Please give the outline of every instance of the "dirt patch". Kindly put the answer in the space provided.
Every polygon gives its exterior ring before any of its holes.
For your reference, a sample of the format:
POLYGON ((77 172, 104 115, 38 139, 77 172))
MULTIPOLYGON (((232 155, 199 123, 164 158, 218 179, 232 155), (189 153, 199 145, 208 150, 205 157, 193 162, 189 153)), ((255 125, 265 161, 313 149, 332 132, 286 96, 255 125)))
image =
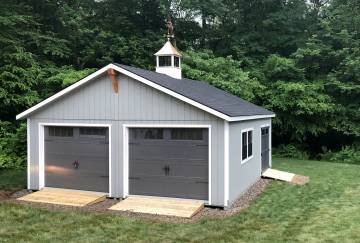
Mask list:
POLYGON ((0 201, 3 200, 8 199, 10 197, 11 193, 12 192, 6 191, 0 191, 0 201))
POLYGON ((308 183, 310 179, 308 176, 296 175, 295 175, 292 180, 291 183, 299 185, 304 185, 308 183))
POLYGON ((127 217, 134 219, 147 219, 153 221, 176 223, 192 223, 204 218, 224 218, 235 214, 247 208, 255 198, 256 199, 271 181, 268 179, 260 179, 251 187, 229 207, 225 209, 209 207, 205 207, 202 211, 190 219, 170 216, 155 215, 139 213, 108 210, 110 207, 119 202, 119 200, 111 199, 107 199, 99 203, 83 207, 77 207, 61 205, 28 202, 16 200, 16 199, 29 193, 27 190, 21 190, 10 195, 6 202, 25 205, 30 205, 37 208, 52 210, 74 211, 83 212, 88 212, 115 215, 127 217))

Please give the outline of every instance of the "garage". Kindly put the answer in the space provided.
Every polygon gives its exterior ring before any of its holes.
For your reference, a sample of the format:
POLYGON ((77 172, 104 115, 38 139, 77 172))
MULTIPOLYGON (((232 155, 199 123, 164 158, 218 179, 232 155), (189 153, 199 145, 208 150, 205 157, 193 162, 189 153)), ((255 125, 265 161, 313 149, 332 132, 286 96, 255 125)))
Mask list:
POLYGON ((109 133, 108 128, 102 127, 78 127, 56 126, 46 126, 44 130, 45 139, 44 143, 45 163, 45 186, 50 187, 101 192, 109 192, 109 133))
POLYGON ((208 200, 209 174, 209 133, 207 128, 131 128, 129 131, 129 193, 132 195, 141 195, 196 199, 203 200, 208 200))

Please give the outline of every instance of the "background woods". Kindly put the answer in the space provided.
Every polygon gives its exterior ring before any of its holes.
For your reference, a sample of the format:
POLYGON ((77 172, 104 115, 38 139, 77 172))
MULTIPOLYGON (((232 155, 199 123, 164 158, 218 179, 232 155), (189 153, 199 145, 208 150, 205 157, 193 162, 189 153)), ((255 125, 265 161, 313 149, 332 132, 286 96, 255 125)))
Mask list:
POLYGON ((117 62, 154 70, 155 61, 153 54, 164 42, 166 16, 170 13, 175 27, 176 45, 184 53, 183 68, 185 76, 204 81, 276 112, 277 116, 274 120, 273 138, 277 153, 285 156, 314 157, 321 159, 360 162, 359 142, 360 138, 360 0, 354 0, 213 0, 209 1, 189 0, 141 0, 137 1, 119 0, 57 0, 1 0, 0 5, 0 168, 25 166, 26 152, 26 124, 15 120, 15 115, 110 62, 117 62))

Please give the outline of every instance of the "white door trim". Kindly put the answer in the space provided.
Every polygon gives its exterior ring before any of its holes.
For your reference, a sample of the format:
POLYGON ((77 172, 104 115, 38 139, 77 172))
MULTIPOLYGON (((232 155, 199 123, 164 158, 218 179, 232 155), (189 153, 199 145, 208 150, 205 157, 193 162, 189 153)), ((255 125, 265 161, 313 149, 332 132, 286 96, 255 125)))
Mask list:
POLYGON ((211 159, 212 161, 211 154, 211 125, 200 125, 196 124, 192 125, 188 124, 123 124, 123 198, 129 197, 129 128, 208 128, 208 164, 208 199, 207 204, 211 206, 211 200, 212 196, 211 191, 211 183, 212 185, 211 174, 212 170, 211 169, 211 159))
MULTIPOLYGON (((268 124, 261 125, 260 128, 261 128, 260 130, 260 138, 261 144, 260 142, 261 148, 260 155, 262 152, 262 132, 261 130, 264 128, 268 127, 269 129, 269 152, 268 150, 269 156, 269 166, 271 169, 272 165, 272 156, 271 147, 272 149, 271 140, 271 123, 266 123, 268 124)), ((262 165, 262 161, 261 162, 261 167, 262 165)), ((262 158, 260 159, 262 160, 262 158)))
POLYGON ((108 128, 109 132, 109 197, 112 197, 112 189, 111 185, 112 179, 112 165, 111 167, 112 161, 111 157, 112 139, 112 134, 111 130, 112 124, 103 124, 81 123, 39 123, 38 126, 39 149, 39 190, 43 189, 45 186, 45 157, 44 136, 44 130, 45 126, 61 126, 82 127, 104 127, 108 128))

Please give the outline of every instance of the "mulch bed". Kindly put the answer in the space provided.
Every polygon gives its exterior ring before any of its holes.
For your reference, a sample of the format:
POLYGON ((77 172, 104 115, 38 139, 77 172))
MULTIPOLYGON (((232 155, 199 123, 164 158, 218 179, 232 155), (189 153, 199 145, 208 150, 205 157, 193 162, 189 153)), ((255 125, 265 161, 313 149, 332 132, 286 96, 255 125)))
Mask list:
POLYGON ((20 201, 16 199, 30 193, 26 190, 23 190, 8 194, 2 198, 0 193, 0 201, 17 204, 25 205, 29 205, 37 208, 49 210, 75 211, 78 212, 88 212, 115 215, 127 217, 134 219, 148 219, 148 220, 173 223, 192 223, 204 218, 224 218, 235 214, 247 208, 255 198, 256 199, 271 181, 268 179, 260 179, 251 187, 229 207, 225 209, 209 207, 205 207, 202 211, 197 214, 190 219, 170 216, 155 215, 139 213, 118 211, 108 210, 109 207, 119 202, 119 200, 109 199, 93 205, 82 207, 77 207, 51 204, 20 201))
POLYGON ((4 200, 8 198, 9 198, 12 193, 8 191, 0 191, 0 200, 4 200))

